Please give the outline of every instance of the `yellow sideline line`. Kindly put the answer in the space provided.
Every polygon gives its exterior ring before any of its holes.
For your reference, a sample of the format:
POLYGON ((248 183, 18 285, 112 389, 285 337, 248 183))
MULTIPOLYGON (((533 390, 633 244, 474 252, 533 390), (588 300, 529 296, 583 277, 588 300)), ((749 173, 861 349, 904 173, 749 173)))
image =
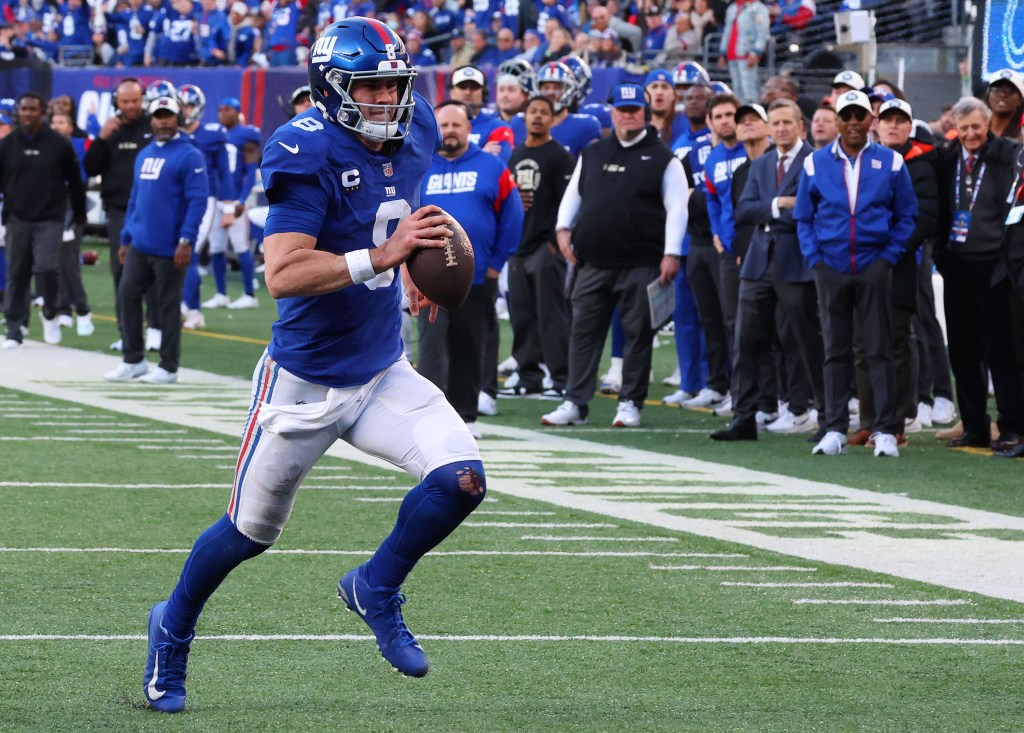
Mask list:
MULTIPOLYGON (((183 334, 199 336, 219 340, 229 341, 264 346, 268 345, 269 341, 247 337, 215 332, 186 329, 182 329, 183 334)), ((97 314, 93 312, 94 319, 106 322, 115 323, 117 318, 110 316, 97 314)))

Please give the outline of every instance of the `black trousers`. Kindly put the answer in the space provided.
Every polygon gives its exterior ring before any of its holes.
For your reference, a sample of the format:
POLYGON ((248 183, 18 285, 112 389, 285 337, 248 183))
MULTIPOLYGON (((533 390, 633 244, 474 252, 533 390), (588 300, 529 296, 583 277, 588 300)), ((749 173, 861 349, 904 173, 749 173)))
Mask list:
POLYGON ((123 361, 130 364, 140 363, 144 358, 143 301, 151 291, 156 300, 157 327, 162 330, 159 366, 169 372, 177 372, 180 361, 181 322, 180 306, 185 269, 174 266, 173 258, 145 254, 132 247, 128 253, 123 269, 118 294, 122 316, 123 361))
MULTIPOLYGON (((917 386, 919 367, 919 361, 917 345, 913 330, 914 312, 905 308, 893 307, 892 314, 893 354, 897 388, 897 415, 900 420, 915 419, 917 412, 917 386)), ((855 333, 854 342, 857 391, 860 403, 860 419, 865 426, 874 424, 876 417, 873 392, 868 375, 867 360, 863 345, 864 332, 859 319, 855 317, 855 333)), ((905 431, 902 424, 898 432, 905 431)))
POLYGON ((44 301, 42 312, 44 318, 53 319, 57 314, 57 302, 59 283, 59 273, 63 222, 59 220, 33 222, 21 220, 11 215, 7 223, 6 236, 7 284, 4 293, 4 311, 6 323, 7 339, 22 342, 21 325, 27 324, 29 312, 29 296, 34 273, 44 301))
POLYGON ((961 257, 952 257, 944 269, 944 302, 949 340, 950 361, 956 381, 956 397, 966 432, 988 436, 990 419, 987 411, 988 391, 988 371, 990 371, 999 415, 998 423, 1001 434, 1024 434, 1024 388, 1018 367, 1011 316, 1011 300, 1014 296, 1000 258, 977 260, 961 257), (993 283, 998 270, 1003 274, 993 283))
POLYGON ((735 364, 733 408, 737 421, 754 418, 761 390, 762 369, 758 368, 759 355, 768 350, 779 321, 785 321, 785 333, 781 334, 782 347, 786 358, 787 391, 790 411, 795 415, 803 415, 809 408, 813 396, 821 407, 824 403, 823 367, 824 355, 814 283, 786 283, 775 276, 774 259, 770 259, 765 275, 761 280, 744 280, 740 281, 736 341, 737 360, 735 364), (777 308, 784 316, 777 319, 777 308))
POLYGON ((569 374, 566 399, 579 406, 582 414, 586 415, 588 404, 595 394, 597 374, 613 311, 618 305, 625 335, 622 380, 619 401, 631 401, 641 410, 648 393, 653 345, 654 329, 651 325, 646 286, 659 276, 659 268, 654 266, 623 269, 605 269, 584 265, 578 271, 572 294, 572 320, 569 350, 569 374))
POLYGON ((692 246, 686 259, 687 275, 705 337, 705 349, 708 366, 707 387, 723 394, 730 389, 730 347, 721 305, 720 292, 721 269, 719 256, 712 246, 698 245, 692 246))
POLYGON ((532 253, 524 256, 513 256, 508 262, 509 300, 509 312, 513 335, 512 354, 518 364, 519 384, 530 389, 540 389, 544 375, 539 364, 544 363, 550 371, 554 389, 564 390, 568 379, 568 348, 570 328, 569 305, 564 296, 564 287, 567 263, 552 252, 548 246, 542 246, 532 253))
POLYGON ((481 285, 473 286, 462 306, 454 311, 439 310, 435 323, 429 323, 429 310, 421 311, 418 322, 419 330, 419 351, 417 371, 444 392, 449 402, 464 421, 473 423, 477 417, 478 396, 483 379, 481 372, 481 358, 489 328, 496 327, 495 303, 497 296, 497 279, 487 279, 481 285))
POLYGON ((61 264, 59 272, 59 284, 57 308, 59 313, 70 315, 73 311, 80 316, 88 314, 90 309, 86 292, 81 277, 80 249, 84 228, 80 226, 70 225, 75 237, 66 241, 62 241, 61 252, 61 264))
POLYGON ((734 345, 739 296, 740 279, 739 274, 740 267, 737 263, 735 255, 728 252, 723 252, 718 255, 719 261, 719 276, 718 289, 722 312, 731 359, 735 359, 734 345))
POLYGON ((937 318, 932 275, 934 265, 931 242, 925 242, 921 249, 922 259, 918 269, 918 288, 917 311, 915 315, 913 328, 918 342, 919 368, 918 385, 918 401, 931 404, 934 397, 942 397, 952 400, 953 392, 949 361, 944 334, 937 318))
MULTIPOLYGON (((120 299, 117 295, 122 276, 123 266, 119 263, 118 253, 120 245, 120 239, 126 216, 126 210, 109 206, 105 209, 107 220, 107 226, 110 255, 110 269, 114 281, 115 297, 115 314, 117 318, 118 328, 123 336, 120 299)), ((148 327, 159 329, 157 311, 158 313, 156 294, 147 292, 145 296, 146 310, 146 322, 148 327)))
POLYGON ((845 434, 849 427, 848 403, 852 393, 853 378, 853 318, 855 311, 864 326, 864 345, 877 414, 875 423, 869 427, 874 431, 896 435, 901 431, 896 402, 896 380, 892 349, 891 306, 891 285, 892 265, 881 257, 858 273, 841 273, 820 262, 814 270, 825 352, 824 375, 826 416, 822 426, 827 430, 845 434))

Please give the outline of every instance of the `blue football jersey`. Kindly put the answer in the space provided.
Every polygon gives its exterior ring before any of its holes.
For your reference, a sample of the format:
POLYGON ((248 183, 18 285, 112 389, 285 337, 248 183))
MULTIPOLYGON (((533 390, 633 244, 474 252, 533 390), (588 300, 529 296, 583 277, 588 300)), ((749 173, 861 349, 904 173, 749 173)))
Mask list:
MULTIPOLYGON (((413 119, 408 136, 395 149, 374 153, 362 145, 353 133, 325 120, 316 108, 308 110, 276 130, 265 144, 261 171, 270 206, 265 235, 294 231, 316 237, 316 249, 337 254, 381 245, 393 234, 400 221, 419 207, 421 180, 442 140, 430 105, 417 93, 413 119)), ((292 373, 308 381, 336 388, 364 384, 401 357, 401 286, 396 267, 367 282, 320 295, 277 299, 279 319, 274 325, 269 355, 292 373)))
POLYGON ((235 191, 228 152, 228 139, 226 129, 218 123, 201 124, 191 136, 193 143, 203 154, 206 161, 210 195, 220 200, 229 201, 234 199, 235 191))

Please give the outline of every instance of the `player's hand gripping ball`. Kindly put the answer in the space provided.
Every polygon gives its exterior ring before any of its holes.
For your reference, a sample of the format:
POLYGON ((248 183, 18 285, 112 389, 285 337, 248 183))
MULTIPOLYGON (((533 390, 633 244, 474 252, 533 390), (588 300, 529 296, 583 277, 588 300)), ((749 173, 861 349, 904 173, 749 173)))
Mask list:
POLYGON ((445 212, 453 222, 450 228, 452 236, 444 248, 422 248, 413 253, 407 261, 408 272, 417 288, 432 302, 449 311, 459 308, 467 297, 472 284, 475 268, 475 261, 473 248, 469 238, 462 226, 449 213, 445 212))

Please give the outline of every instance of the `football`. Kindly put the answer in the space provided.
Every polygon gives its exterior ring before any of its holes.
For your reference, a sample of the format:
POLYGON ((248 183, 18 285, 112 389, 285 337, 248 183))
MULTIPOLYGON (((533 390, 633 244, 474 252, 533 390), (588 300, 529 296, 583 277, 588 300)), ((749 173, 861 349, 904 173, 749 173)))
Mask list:
POLYGON ((474 250, 469 238, 462 226, 448 213, 453 222, 450 228, 453 234, 444 248, 420 248, 407 259, 407 267, 414 284, 433 303, 449 311, 459 308, 467 297, 472 284, 475 268, 474 250))

